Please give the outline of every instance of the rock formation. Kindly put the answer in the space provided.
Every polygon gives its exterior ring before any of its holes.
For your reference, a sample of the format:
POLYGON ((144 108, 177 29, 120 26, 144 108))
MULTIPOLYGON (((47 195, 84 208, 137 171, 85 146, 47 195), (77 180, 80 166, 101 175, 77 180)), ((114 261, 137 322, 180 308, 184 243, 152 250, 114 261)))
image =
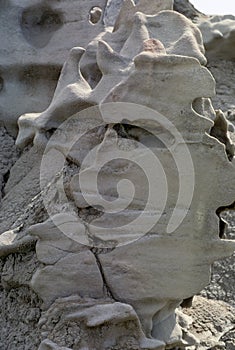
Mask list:
POLYGON ((104 27, 102 19, 104 12, 107 0, 87 1, 68 0, 56 1, 39 1, 35 0, 30 2, 26 0, 16 1, 7 1, 3 0, 1 3, 0 23, 1 29, 0 70, 0 121, 5 123, 9 131, 15 135, 17 130, 17 120, 20 115, 27 112, 40 112, 48 106, 51 100, 60 73, 61 67, 66 59, 68 53, 71 48, 79 45, 85 47, 98 33, 103 31, 104 27), (94 8, 102 10, 102 14, 98 22, 92 23, 94 15, 94 8), (14 95, 14 101, 11 100, 14 95))
POLYGON ((173 9, 176 11, 181 13, 187 17, 193 20, 197 18, 198 17, 208 17, 196 9, 193 5, 189 0, 174 0, 174 5, 173 9))
POLYGON ((205 46, 206 47, 207 55, 210 59, 216 58, 217 59, 234 60, 235 56, 234 46, 235 38, 235 16, 229 14, 221 16, 216 15, 208 17, 198 17, 197 23, 202 33, 205 46))
MULTIPOLYGON (((229 126, 223 113, 213 109, 210 99, 215 95, 215 80, 205 66, 206 60, 201 34, 197 26, 181 14, 173 11, 173 1, 125 0, 113 26, 105 29, 101 17, 113 5, 110 1, 104 12, 104 2, 90 4, 89 8, 81 4, 81 18, 87 17, 81 35, 85 41, 65 43, 72 47, 64 64, 50 104, 43 112, 32 110, 18 118, 19 132, 15 143, 23 152, 12 168, 3 169, 2 175, 9 178, 2 191, 0 248, 2 279, 2 297, 11 312, 11 307, 18 307, 23 322, 16 326, 16 339, 8 330, 17 320, 4 317, 2 349, 74 350, 165 349, 196 347, 199 341, 183 316, 175 311, 183 301, 200 292, 209 282, 211 265, 214 261, 231 255, 235 248, 235 241, 222 239, 220 212, 234 201, 235 188, 233 155, 234 149, 229 133, 229 126), (19 307, 15 305, 17 298, 22 300, 19 307), (34 330, 37 337, 33 340, 31 334, 34 330), (92 29, 86 37, 87 26, 92 29)), ((21 33, 34 50, 47 47, 49 51, 53 49, 59 64, 64 57, 53 43, 66 21, 61 6, 68 10, 65 0, 55 7, 32 5, 23 12, 21 33)), ((19 156, 9 140, 12 161, 19 156)), ((12 123, 5 115, 3 122, 10 131, 12 123)), ((4 138, 11 140, 4 128, 4 138)), ((76 21, 75 27, 67 30, 76 33, 76 21)), ((51 52, 44 63, 50 62, 51 52)))

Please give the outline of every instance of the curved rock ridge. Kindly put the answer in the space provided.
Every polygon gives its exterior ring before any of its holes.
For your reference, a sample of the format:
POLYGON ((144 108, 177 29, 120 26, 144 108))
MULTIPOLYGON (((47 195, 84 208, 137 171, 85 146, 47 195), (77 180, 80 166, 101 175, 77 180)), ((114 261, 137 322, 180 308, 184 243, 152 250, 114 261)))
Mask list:
MULTIPOLYGON (((0 238, 0 254, 5 258, 35 244, 38 263, 26 284, 42 301, 42 312, 38 325, 41 331, 41 343, 38 350, 83 350, 152 349, 159 350, 197 346, 198 339, 177 323, 175 311, 183 301, 200 292, 209 281, 211 264, 216 260, 231 255, 235 249, 234 241, 222 239, 220 212, 234 201, 235 188, 233 155, 234 150, 228 135, 228 128, 222 112, 215 112, 210 102, 215 93, 215 80, 207 68, 201 34, 197 27, 182 15, 171 10, 172 1, 140 1, 135 5, 133 1, 126 0, 113 27, 95 37, 86 48, 73 47, 64 65, 52 100, 48 108, 41 113, 29 113, 19 117, 19 131, 16 144, 25 151, 12 169, 2 206, 2 215, 7 218, 1 227, 9 226, 0 238), (31 211, 38 214, 33 218, 20 207, 29 200, 31 204, 31 211), (13 223, 12 217, 17 207, 18 217, 13 223)), ((93 8, 92 16, 99 13, 93 8)))

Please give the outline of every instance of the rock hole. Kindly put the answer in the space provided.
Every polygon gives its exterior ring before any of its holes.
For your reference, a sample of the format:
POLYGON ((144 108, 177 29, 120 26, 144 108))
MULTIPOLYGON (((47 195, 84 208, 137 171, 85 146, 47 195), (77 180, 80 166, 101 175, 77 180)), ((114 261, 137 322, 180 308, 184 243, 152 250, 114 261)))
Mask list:
POLYGON ((2 198, 6 197, 5 196, 5 186, 10 176, 10 170, 8 170, 3 176, 3 186, 1 190, 2 198))
POLYGON ((225 147, 226 153, 229 161, 233 160, 235 148, 233 143, 231 139, 230 138, 228 131, 229 125, 227 120, 225 116, 221 110, 216 110, 216 117, 214 121, 214 125, 211 129, 210 131, 210 135, 214 137, 226 146, 225 147))
POLYGON ((89 22, 93 24, 98 24, 96 23, 100 22, 102 14, 102 9, 100 7, 96 6, 94 8, 93 6, 89 13, 89 22))
POLYGON ((235 211, 235 200, 233 203, 227 206, 223 206, 219 207, 216 211, 217 216, 219 217, 219 237, 222 239, 228 238, 232 239, 231 238, 235 239, 235 233, 232 234, 227 232, 228 225, 231 221, 231 227, 234 227, 234 214, 230 213, 233 211, 235 211))
POLYGON ((22 32, 26 40, 33 46, 40 48, 44 47, 47 45, 56 30, 57 31, 63 24, 63 17, 61 13, 57 11, 52 10, 49 6, 42 6, 34 5, 29 7, 23 11, 21 18, 21 26, 22 32))
POLYGON ((119 122, 119 124, 115 124, 113 128, 117 133, 119 138, 124 138, 131 139, 137 141, 141 143, 147 147, 151 147, 152 146, 156 148, 160 148, 162 149, 166 148, 166 147, 159 137, 153 134, 149 131, 140 127, 131 124, 125 123, 120 124, 119 122))
POLYGON ((3 90, 4 82, 3 78, 0 76, 0 91, 2 91, 3 90))
POLYGON ((193 303, 193 300, 194 296, 191 296, 191 297, 184 299, 180 305, 182 308, 191 308, 193 303))

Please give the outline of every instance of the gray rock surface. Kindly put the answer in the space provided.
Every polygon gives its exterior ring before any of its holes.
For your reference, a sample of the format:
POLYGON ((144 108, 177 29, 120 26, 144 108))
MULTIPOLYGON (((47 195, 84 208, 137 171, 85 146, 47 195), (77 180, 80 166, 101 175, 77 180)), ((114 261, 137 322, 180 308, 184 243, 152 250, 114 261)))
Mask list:
POLYGON ((208 16, 207 18, 199 17, 198 16, 197 23, 202 33, 206 50, 207 50, 207 57, 210 59, 216 58, 217 59, 224 59, 229 61, 233 61, 235 57, 234 45, 235 35, 235 16, 227 14, 229 15, 217 16, 208 16))
POLYGON ((179 12, 186 16, 187 17, 193 20, 198 17, 206 17, 204 14, 197 10, 189 0, 174 0, 174 10, 179 12))
POLYGON ((184 309, 183 312, 192 318, 188 320, 188 330, 200 341, 200 345, 195 348, 199 350, 211 349, 232 350, 235 348, 234 328, 235 313, 235 309, 228 304, 220 301, 219 302, 211 300, 206 299, 201 297, 195 297, 192 308, 188 309, 184 309))
POLYGON ((28 350, 37 349, 40 343, 41 335, 37 325, 41 315, 41 302, 37 295, 32 290, 29 286, 30 280, 34 271, 39 265, 34 252, 29 249, 24 248, 24 253, 19 253, 11 254, 3 260, 1 260, 1 285, 0 294, 1 308, 0 313, 1 321, 0 344, 0 349, 23 350, 28 350))
POLYGON ((3 122, 10 132, 16 135, 17 129, 17 120, 20 115, 29 112, 39 112, 47 107, 51 100, 60 72, 62 66, 68 55, 70 49, 75 46, 85 47, 98 33, 103 31, 104 27, 102 18, 105 10, 106 0, 76 1, 78 0, 46 1, 42 2, 37 0, 31 1, 25 0, 15 1, 1 1, 0 23, 1 37, 0 60, 1 71, 0 78, 0 121, 3 122), (94 6, 101 8, 102 10, 101 20, 94 24, 90 21, 90 12, 94 6))
MULTIPOLYGON (((235 112, 234 91, 235 81, 234 77, 235 69, 235 63, 230 60, 220 59, 215 56, 213 58, 209 58, 208 67, 212 73, 216 81, 216 87, 217 94, 212 99, 213 106, 217 109, 221 109, 225 114, 232 125, 235 125, 235 112)), ((235 282, 234 278, 235 260, 234 254, 232 257, 217 262, 213 265, 211 282, 202 295, 213 299, 222 300, 229 303, 231 305, 235 306, 235 282)), ((235 239, 234 229, 235 225, 235 214, 233 211, 229 211, 223 216, 228 223, 228 227, 226 231, 227 238, 235 239)), ((230 131, 230 138, 235 142, 235 138, 234 131, 230 131)))
POLYGON ((15 140, 9 135, 7 131, 4 127, 0 127, 0 141, 1 145, 0 164, 0 204, 2 200, 2 199, 5 195, 5 187, 10 175, 10 170, 18 158, 19 157, 19 153, 15 145, 15 140))

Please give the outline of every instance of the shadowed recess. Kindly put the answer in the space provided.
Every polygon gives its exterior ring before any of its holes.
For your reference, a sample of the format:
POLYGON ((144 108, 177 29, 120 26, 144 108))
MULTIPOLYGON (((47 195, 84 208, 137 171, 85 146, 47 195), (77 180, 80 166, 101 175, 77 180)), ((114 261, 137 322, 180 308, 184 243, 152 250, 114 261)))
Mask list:
POLYGON ((3 78, 0 76, 0 92, 1 92, 3 88, 4 82, 3 78))
POLYGON ((96 7, 92 7, 89 14, 89 19, 90 23, 95 24, 99 22, 101 18, 102 14, 102 9, 100 7, 94 6, 96 7))
POLYGON ((63 25, 63 17, 61 13, 57 11, 52 10, 49 6, 35 5, 27 8, 22 12, 21 21, 21 26, 22 32, 26 40, 33 46, 39 48, 43 48, 48 44, 54 33, 56 31, 63 25))

